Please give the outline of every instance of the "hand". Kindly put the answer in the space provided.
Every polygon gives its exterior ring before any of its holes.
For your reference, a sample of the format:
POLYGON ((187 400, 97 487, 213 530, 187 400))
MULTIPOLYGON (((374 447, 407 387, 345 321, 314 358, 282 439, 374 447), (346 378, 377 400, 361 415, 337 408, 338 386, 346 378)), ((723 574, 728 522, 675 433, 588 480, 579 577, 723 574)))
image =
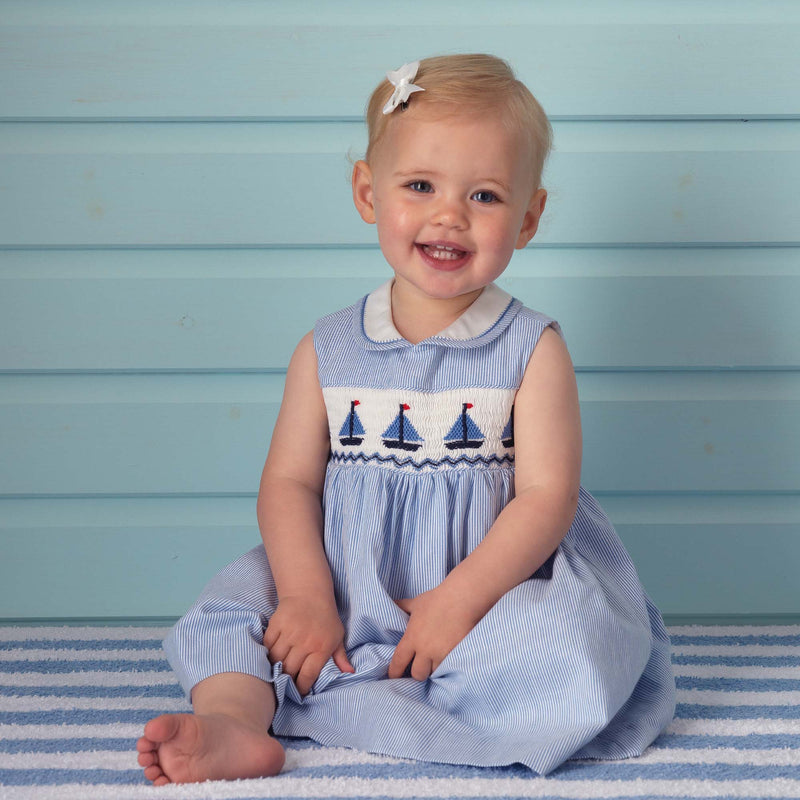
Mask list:
POLYGON ((334 605, 316 598, 291 596, 280 599, 278 607, 269 622, 263 638, 264 645, 268 650, 270 663, 282 662, 283 672, 292 677, 301 696, 308 694, 326 662, 332 657, 337 667, 343 672, 356 672, 348 658, 343 644, 345 632, 334 605))
POLYGON ((420 681, 426 680, 439 666, 444 659, 466 636, 479 621, 458 597, 446 592, 441 586, 410 599, 396 600, 397 605, 410 616, 406 631, 397 646, 389 667, 388 677, 392 679, 402 677, 411 663, 411 677, 420 681))

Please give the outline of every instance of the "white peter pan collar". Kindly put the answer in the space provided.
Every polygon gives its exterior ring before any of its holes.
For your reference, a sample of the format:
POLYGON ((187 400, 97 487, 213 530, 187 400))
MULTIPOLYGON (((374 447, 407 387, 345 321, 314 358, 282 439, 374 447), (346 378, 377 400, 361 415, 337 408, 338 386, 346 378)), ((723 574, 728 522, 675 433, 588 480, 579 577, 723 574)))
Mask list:
MULTIPOLYGON (((514 302, 512 296, 492 283, 486 286, 478 297, 457 320, 430 339, 438 342, 444 340, 463 342, 478 338, 495 326, 514 302)), ((393 280, 389 280, 365 298, 363 314, 363 330, 368 339, 379 344, 406 342, 393 323, 391 309, 391 291, 393 280)))

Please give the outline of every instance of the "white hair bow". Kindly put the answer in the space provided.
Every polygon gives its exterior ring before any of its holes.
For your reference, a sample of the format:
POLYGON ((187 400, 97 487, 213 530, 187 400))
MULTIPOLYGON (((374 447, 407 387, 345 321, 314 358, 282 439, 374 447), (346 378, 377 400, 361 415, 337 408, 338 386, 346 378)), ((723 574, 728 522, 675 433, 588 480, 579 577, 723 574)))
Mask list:
POLYGON ((419 67, 419 61, 415 61, 404 65, 397 69, 387 73, 387 77, 391 84, 396 87, 391 97, 382 109, 384 115, 389 114, 396 109, 398 105, 405 104, 412 93, 420 91, 424 91, 424 89, 412 83, 415 77, 419 67))

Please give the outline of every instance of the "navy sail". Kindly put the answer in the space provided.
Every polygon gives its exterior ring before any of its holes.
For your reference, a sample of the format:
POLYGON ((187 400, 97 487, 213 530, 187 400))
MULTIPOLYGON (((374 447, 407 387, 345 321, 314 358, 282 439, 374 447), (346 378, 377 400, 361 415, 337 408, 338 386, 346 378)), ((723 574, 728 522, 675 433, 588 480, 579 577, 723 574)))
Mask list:
POLYGON ((388 448, 410 451, 415 451, 421 447, 423 440, 412 424, 405 416, 405 411, 410 410, 410 406, 404 403, 399 405, 399 412, 393 421, 382 435, 383 444, 388 448))
POLYGON ((459 417, 444 438, 445 444, 448 449, 473 449, 478 448, 484 443, 485 438, 483 433, 468 413, 468 410, 474 406, 470 403, 464 403, 462 406, 462 411, 459 417))
POLYGON ((361 421, 356 412, 355 407, 361 404, 359 400, 352 400, 350 412, 344 422, 339 432, 339 440, 341 444, 347 446, 360 445, 363 441, 365 430, 361 421))

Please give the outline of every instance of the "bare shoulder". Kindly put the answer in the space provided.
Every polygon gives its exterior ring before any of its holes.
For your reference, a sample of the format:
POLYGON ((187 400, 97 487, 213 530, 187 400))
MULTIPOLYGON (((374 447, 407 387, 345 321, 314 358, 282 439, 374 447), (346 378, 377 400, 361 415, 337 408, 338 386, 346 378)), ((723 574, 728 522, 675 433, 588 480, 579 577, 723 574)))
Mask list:
POLYGON ((317 358, 314 343, 314 333, 311 331, 304 335, 296 347, 291 358, 287 374, 287 378, 289 373, 298 373, 298 377, 312 377, 317 381, 317 358))
POLYGON ((526 485, 557 484, 570 494, 576 489, 580 476, 582 440, 578 394, 573 364, 564 341, 554 329, 548 328, 543 333, 529 361, 515 401, 515 458, 517 478, 521 488, 526 485))
POLYGON ((281 416, 285 412, 293 416, 292 410, 298 406, 302 409, 301 413, 317 412, 313 415, 319 417, 324 411, 324 403, 318 376, 318 365, 316 351, 314 345, 313 332, 309 332, 300 341, 296 347, 290 361, 287 371, 284 393, 281 409, 281 416))
POLYGON ((312 333, 308 333, 299 342, 291 358, 287 372, 283 397, 277 421, 274 428, 265 470, 270 473, 277 472, 291 475, 307 484, 321 487, 322 471, 327 460, 329 445, 329 436, 326 411, 317 371, 317 359, 312 333))
POLYGON ((569 391, 574 388, 577 394, 573 363, 566 345, 563 339, 555 329, 548 327, 542 334, 528 363, 519 392, 523 398, 530 392, 548 388, 553 391, 569 391))

